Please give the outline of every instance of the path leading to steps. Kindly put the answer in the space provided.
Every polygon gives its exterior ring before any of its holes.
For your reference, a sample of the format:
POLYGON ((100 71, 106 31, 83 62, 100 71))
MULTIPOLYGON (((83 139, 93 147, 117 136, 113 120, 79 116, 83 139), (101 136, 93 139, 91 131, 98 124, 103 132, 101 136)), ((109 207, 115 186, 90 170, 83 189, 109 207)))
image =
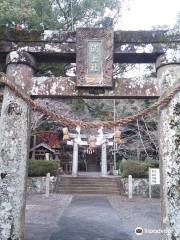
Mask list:
POLYGON ((126 234, 126 230, 123 226, 123 221, 119 217, 115 210, 111 206, 107 198, 103 196, 74 196, 73 200, 67 210, 66 209, 58 224, 59 225, 59 229, 56 233, 52 234, 51 240, 55 240, 59 239, 64 240, 126 240, 131 240, 130 235, 126 234))
POLYGON ((154 199, 140 198, 134 197, 131 201, 125 197, 114 195, 73 195, 53 194, 48 198, 43 195, 28 195, 26 209, 25 234, 25 240, 153 240, 160 240, 160 234, 148 234, 146 233, 141 236, 137 236, 134 232, 134 229, 139 226, 145 229, 156 230, 160 229, 160 212, 159 199, 154 199))

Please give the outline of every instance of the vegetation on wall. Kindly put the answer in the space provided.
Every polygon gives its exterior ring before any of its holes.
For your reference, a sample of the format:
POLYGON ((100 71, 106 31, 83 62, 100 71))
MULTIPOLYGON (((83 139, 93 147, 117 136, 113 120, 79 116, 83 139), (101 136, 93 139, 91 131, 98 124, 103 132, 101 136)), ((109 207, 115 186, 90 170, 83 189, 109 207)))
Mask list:
POLYGON ((148 157, 146 158, 145 159, 145 163, 148 164, 149 167, 154 168, 159 168, 159 159, 157 158, 148 157))
POLYGON ((121 166, 120 165, 121 172, 123 177, 129 177, 127 176, 132 175, 132 177, 137 178, 143 178, 148 176, 148 166, 149 168, 148 164, 147 164, 143 162, 137 161, 129 160, 127 161, 122 161, 121 166))

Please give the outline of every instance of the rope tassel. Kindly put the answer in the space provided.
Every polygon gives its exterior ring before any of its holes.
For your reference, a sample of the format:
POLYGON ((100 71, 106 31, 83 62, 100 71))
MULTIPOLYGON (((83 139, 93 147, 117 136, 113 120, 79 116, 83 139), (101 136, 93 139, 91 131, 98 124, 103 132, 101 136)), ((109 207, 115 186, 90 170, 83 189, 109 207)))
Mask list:
POLYGON ((90 136, 89 141, 89 148, 91 149, 95 149, 97 147, 96 142, 96 137, 94 136, 90 136))
POLYGON ((121 132, 118 130, 116 130, 114 136, 114 140, 116 144, 121 144, 121 132))
POLYGON ((63 133, 63 141, 66 141, 70 139, 69 134, 68 128, 66 127, 62 129, 63 133))

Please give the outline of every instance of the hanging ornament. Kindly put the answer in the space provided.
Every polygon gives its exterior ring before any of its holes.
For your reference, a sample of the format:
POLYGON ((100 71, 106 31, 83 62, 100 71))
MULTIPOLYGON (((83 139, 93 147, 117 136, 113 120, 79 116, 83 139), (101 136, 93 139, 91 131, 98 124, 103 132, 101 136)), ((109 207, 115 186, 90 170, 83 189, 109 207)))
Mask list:
POLYGON ((94 153, 95 152, 93 148, 92 150, 89 146, 89 148, 87 148, 87 154, 89 154, 89 155, 94 153))
POLYGON ((75 139, 76 143, 79 145, 83 144, 82 143, 81 134, 81 130, 80 126, 77 126, 76 129, 77 135, 75 139))
POLYGON ((102 145, 105 140, 104 137, 103 131, 103 127, 100 127, 98 130, 98 134, 97 138, 96 145, 102 145))
POLYGON ((81 129, 82 128, 78 125, 76 128, 77 133, 80 135, 81 129))
POLYGON ((114 136, 114 140, 116 144, 121 144, 121 132, 117 129, 115 132, 114 136))
POLYGON ((89 141, 89 148, 91 149, 95 149, 97 145, 96 144, 96 137, 94 136, 90 136, 89 141))
POLYGON ((66 141, 70 139, 69 134, 68 128, 66 127, 62 129, 63 131, 63 141, 66 141))

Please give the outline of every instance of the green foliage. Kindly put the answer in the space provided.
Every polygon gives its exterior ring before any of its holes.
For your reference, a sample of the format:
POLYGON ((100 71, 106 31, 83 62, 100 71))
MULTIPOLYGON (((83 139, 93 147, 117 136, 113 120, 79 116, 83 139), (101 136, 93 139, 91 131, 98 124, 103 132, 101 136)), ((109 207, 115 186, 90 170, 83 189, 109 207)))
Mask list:
POLYGON ((153 99, 146 99, 144 100, 145 106, 146 107, 150 107, 153 103, 154 105, 155 100, 153 99))
POLYGON ((160 160, 149 157, 147 157, 145 160, 145 162, 149 167, 154 168, 159 168, 159 161, 160 160))
POLYGON ((105 103, 100 101, 95 101, 93 105, 92 103, 92 109, 93 107, 94 111, 93 117, 96 119, 101 119, 101 118, 105 119, 105 117, 103 113, 104 113, 105 107, 105 103))
POLYGON ((123 167, 125 162, 127 162, 127 160, 123 159, 124 160, 120 161, 119 160, 118 169, 120 169, 121 174, 123 171, 123 167))
POLYGON ((43 22, 44 26, 55 29, 58 26, 57 17, 56 13, 53 10, 52 5, 49 0, 43 0, 43 2, 38 0, 26 0, 22 1, 18 0, 1 0, 0 7, 0 21, 2 25, 8 23, 12 24, 13 22, 16 23, 14 24, 19 23, 23 20, 27 23, 29 28, 39 28, 41 23, 43 22))
POLYGON ((64 76, 65 78, 66 74, 66 64, 64 63, 47 63, 49 64, 45 63, 38 63, 37 66, 38 71, 36 72, 36 76, 50 76, 52 75, 57 77, 60 76, 64 76))
POLYGON ((54 161, 37 160, 29 160, 28 163, 28 175, 29 177, 33 177, 46 176, 47 173, 50 173, 51 175, 55 175, 57 170, 59 166, 59 162, 52 160, 54 161))
MULTIPOLYGON (((45 0, 41 1, 37 0, 0 0, 0 25, 3 26, 7 25, 11 27, 12 33, 16 34, 16 39, 19 38, 21 39, 21 34, 25 38, 27 33, 23 31, 18 31, 14 30, 16 24, 23 23, 29 29, 33 29, 40 30, 44 29, 59 30, 70 31, 74 30, 78 26, 91 27, 103 25, 104 23, 107 24, 107 17, 104 16, 106 9, 116 10, 116 14, 118 17, 120 5, 120 0, 62 0, 45 0)), ((50 68, 52 73, 56 76, 65 76, 65 67, 62 63, 60 69, 57 64, 50 68)), ((46 66, 50 65, 45 63, 43 67, 46 75, 48 71, 46 66)), ((28 40, 36 40, 34 39, 30 39, 33 35, 33 38, 37 36, 35 34, 31 35, 27 35, 28 40)))
POLYGON ((83 162, 79 162, 78 165, 78 170, 81 171, 86 171, 85 163, 83 162))
POLYGON ((11 23, 14 22, 12 21, 17 22, 17 19, 18 21, 20 14, 21 16, 19 5, 20 7, 19 1, 15 0, 14 1, 12 0, 11 1, 1 0, 0 5, 0 20, 1 24, 11 23))
POLYGON ((83 100, 81 99, 74 99, 76 100, 72 100, 72 103, 71 101, 73 111, 75 111, 75 112, 80 114, 81 112, 82 114, 85 108, 85 104, 83 100))
MULTIPOLYGON (((16 37, 16 39, 21 39, 23 33, 23 38, 34 41, 36 40, 36 35, 34 32, 30 34, 24 31, 16 31, 15 26, 16 24, 23 23, 29 29, 34 29, 39 30, 46 29, 57 30, 70 31, 74 30, 77 26, 90 27, 99 26, 108 23, 108 18, 104 16, 106 9, 113 9, 113 11, 117 17, 119 13, 120 3, 121 0, 64 0, 42 0, 44 1, 36 0, 0 0, 0 25, 3 26, 8 25, 11 29, 11 36, 13 33, 16 37)), ((54 66, 49 66, 49 64, 43 64, 42 69, 38 74, 43 73, 47 76, 50 72, 56 76, 66 76, 66 69, 65 64, 54 64, 54 66)), ((5 31, 7 30, 5 27, 5 31)), ((0 28, 0 32, 2 31, 0 28)), ((39 38, 39 32, 38 35, 39 38)))
POLYGON ((147 177, 148 167, 148 165, 146 163, 138 161, 126 160, 128 161, 122 161, 121 166, 120 165, 121 172, 123 177, 128 177, 128 175, 132 175, 132 177, 136 178, 140 178, 147 177))
POLYGON ((69 102, 69 103, 72 107, 73 111, 81 115, 83 114, 83 116, 85 112, 89 112, 90 116, 91 115, 92 120, 99 119, 97 120, 106 118, 103 116, 105 106, 104 102, 98 100, 98 101, 95 100, 91 102, 89 102, 86 100, 79 98, 81 99, 74 99, 70 101, 69 102))
POLYGON ((120 6, 120 0, 64 0, 65 1, 57 0, 45 0, 41 1, 37 0, 1 0, 0 5, 0 19, 1 25, 16 23, 20 23, 22 21, 27 23, 29 29, 36 29, 43 25, 47 29, 52 29, 71 30, 75 26, 79 25, 84 26, 92 26, 102 24, 104 20, 104 15, 106 8, 115 9, 118 13, 118 6, 120 6))

